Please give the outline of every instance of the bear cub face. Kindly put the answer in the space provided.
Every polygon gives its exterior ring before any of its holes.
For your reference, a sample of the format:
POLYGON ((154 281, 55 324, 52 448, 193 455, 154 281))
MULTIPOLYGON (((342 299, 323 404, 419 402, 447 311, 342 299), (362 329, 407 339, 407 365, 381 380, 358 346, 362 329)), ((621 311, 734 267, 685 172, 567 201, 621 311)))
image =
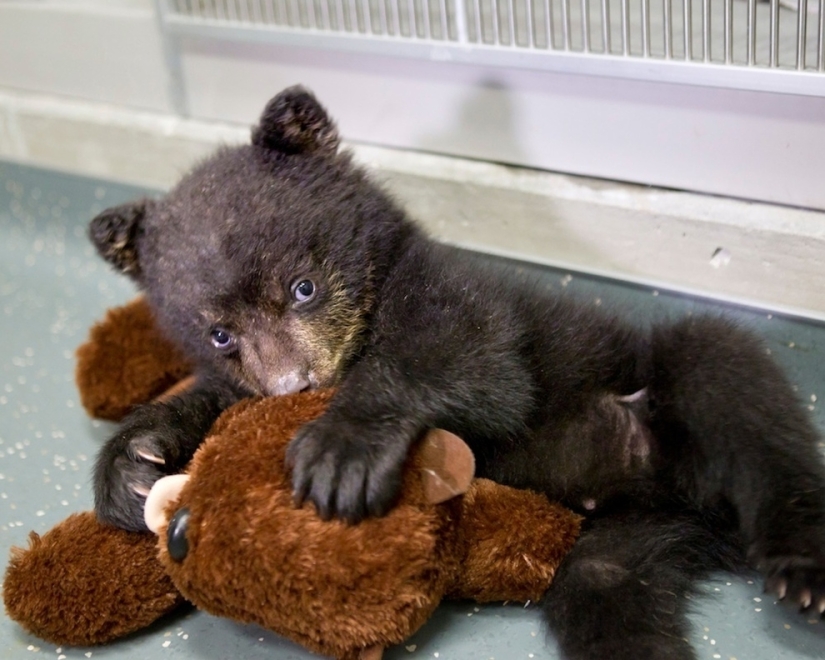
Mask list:
POLYGON ((145 293, 165 333, 205 368, 221 370, 254 394, 278 395, 333 385, 366 340, 365 331, 386 271, 408 236, 415 231, 394 203, 343 153, 338 153, 338 130, 314 97, 301 87, 288 88, 271 100, 252 136, 252 144, 222 150, 196 168, 163 198, 128 204, 105 211, 91 222, 90 235, 102 257, 133 278, 145 293))

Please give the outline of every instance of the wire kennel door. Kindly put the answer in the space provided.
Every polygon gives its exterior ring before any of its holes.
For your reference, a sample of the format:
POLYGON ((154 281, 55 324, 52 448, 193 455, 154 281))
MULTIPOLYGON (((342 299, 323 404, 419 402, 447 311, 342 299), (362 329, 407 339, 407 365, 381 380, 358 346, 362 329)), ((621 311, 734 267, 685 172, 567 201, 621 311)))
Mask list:
POLYGON ((228 39, 243 39, 364 52, 373 54, 587 74, 817 96, 825 95, 825 0, 159 0, 161 23, 169 32, 228 39))

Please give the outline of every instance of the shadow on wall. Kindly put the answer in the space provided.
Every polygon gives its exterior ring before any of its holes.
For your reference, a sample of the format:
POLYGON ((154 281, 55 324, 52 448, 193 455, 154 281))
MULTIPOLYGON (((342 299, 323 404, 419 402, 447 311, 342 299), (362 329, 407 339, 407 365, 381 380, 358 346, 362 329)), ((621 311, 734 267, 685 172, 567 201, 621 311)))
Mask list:
POLYGON ((526 154, 519 144, 518 134, 514 127, 517 120, 514 110, 511 93, 505 85, 498 81, 489 79, 480 82, 460 104, 453 126, 440 133, 420 137, 416 142, 417 148, 438 153, 445 153, 473 158, 513 163, 525 162, 526 154))
MULTIPOLYGON (((438 238, 468 248, 526 260, 539 257, 543 263, 566 269, 581 263, 597 264, 599 270, 608 271, 614 266, 612 257, 597 250, 597 243, 590 240, 592 224, 578 222, 586 206, 576 201, 543 194, 530 195, 521 190, 465 182, 459 186, 433 178, 413 181, 408 176, 392 179, 393 191, 399 194, 412 214, 431 223, 430 228, 438 238)), ((509 164, 527 162, 530 149, 536 145, 521 145, 526 133, 518 128, 523 119, 514 100, 521 91, 494 79, 488 78, 477 83, 461 100, 441 131, 416 139, 416 147, 430 152, 509 164)), ((611 226, 615 242, 626 241, 619 222, 611 226)))

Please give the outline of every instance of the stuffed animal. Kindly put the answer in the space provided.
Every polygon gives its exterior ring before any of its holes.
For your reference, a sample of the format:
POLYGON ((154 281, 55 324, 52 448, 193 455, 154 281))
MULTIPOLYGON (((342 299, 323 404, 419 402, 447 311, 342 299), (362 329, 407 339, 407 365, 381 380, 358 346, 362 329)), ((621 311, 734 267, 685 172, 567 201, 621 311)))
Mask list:
MULTIPOLYGON (((332 393, 317 391, 284 397, 244 401, 227 411, 217 422, 184 475, 166 477, 155 484, 147 500, 146 521, 160 536, 119 530, 100 524, 91 512, 75 514, 41 537, 32 532, 29 549, 14 549, 2 590, 9 616, 32 633, 57 644, 85 645, 105 643, 142 628, 188 600, 207 612, 266 627, 318 653, 347 660, 378 660, 386 646, 403 642, 426 621, 443 598, 469 598, 479 601, 538 600, 552 580, 556 568, 577 537, 581 518, 537 493, 505 487, 483 479, 472 480, 473 458, 465 444, 447 431, 433 430, 408 460, 401 498, 388 515, 354 524, 321 520, 310 503, 298 508, 293 504, 285 457, 286 446, 298 427, 322 413, 332 393)), ((152 323, 130 323, 129 318, 145 319, 145 304, 138 302, 110 313, 79 352, 78 381, 87 411, 123 410, 153 395, 186 372, 186 366, 156 333, 152 323), (162 346, 165 357, 159 362, 129 352, 162 346), (135 365, 105 372, 112 363, 135 365)))

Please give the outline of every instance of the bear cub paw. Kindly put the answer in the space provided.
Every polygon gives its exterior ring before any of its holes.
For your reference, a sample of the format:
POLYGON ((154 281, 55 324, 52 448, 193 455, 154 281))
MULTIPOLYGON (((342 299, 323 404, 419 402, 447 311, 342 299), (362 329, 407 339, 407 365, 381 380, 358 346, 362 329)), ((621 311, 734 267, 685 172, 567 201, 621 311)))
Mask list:
POLYGON ((146 531, 143 512, 146 497, 153 484, 163 476, 179 472, 188 457, 181 460, 180 451, 181 443, 174 425, 155 423, 150 424, 136 423, 126 425, 111 444, 104 448, 99 457, 95 469, 95 509, 99 519, 103 522, 132 531, 146 531))
POLYGON ((369 516, 381 516, 387 513, 396 501, 401 485, 401 474, 412 438, 398 426, 339 420, 328 414, 301 427, 287 449, 287 464, 292 470, 293 492, 296 505, 311 500, 322 519, 339 518, 354 524, 369 516))
POLYGON ((761 567, 765 573, 765 591, 793 607, 812 614, 822 616, 825 612, 825 562, 819 562, 812 558, 797 556, 780 556, 766 559, 761 567))

